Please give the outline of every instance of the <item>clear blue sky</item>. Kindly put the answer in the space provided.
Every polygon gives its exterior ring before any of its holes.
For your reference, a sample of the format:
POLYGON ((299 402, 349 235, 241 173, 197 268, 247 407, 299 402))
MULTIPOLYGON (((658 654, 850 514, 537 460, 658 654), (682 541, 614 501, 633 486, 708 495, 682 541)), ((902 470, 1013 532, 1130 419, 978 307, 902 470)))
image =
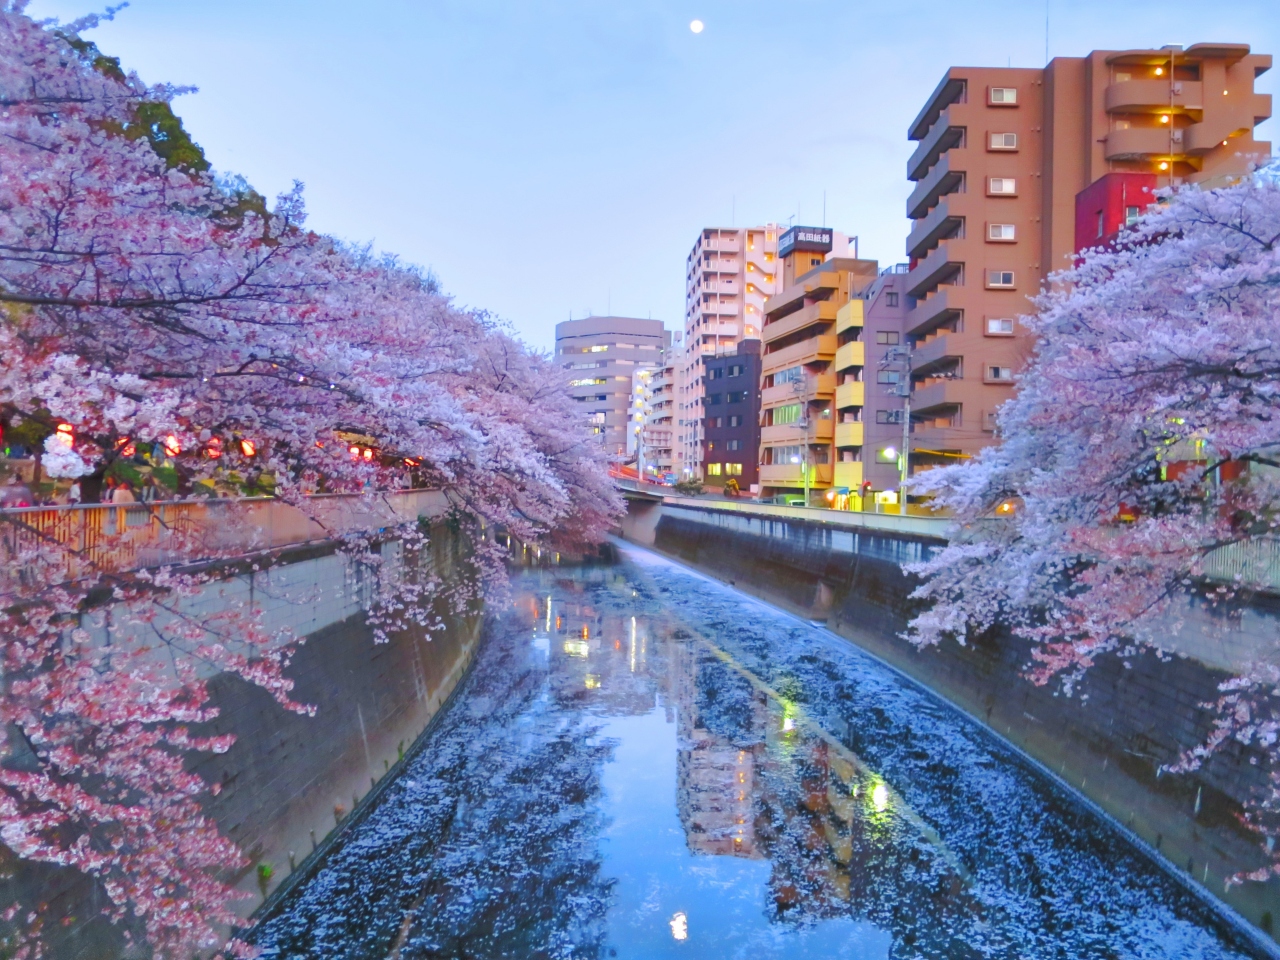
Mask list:
MULTIPOLYGON (((147 80, 196 85, 201 92, 181 98, 176 107, 217 170, 237 172, 271 196, 301 179, 315 229, 389 250, 434 269, 457 301, 505 316, 532 345, 550 347, 555 322, 592 311, 656 317, 678 327, 683 313, 683 260, 702 226, 775 220, 821 223, 825 190, 827 224, 861 238, 861 253, 889 264, 904 258, 906 127, 949 64, 1041 66, 1045 55, 1045 4, 1020 0, 839 0, 546 0, 538 3, 486 0, 361 0, 133 0, 132 5, 89 36, 147 80), (695 17, 707 24, 699 36, 687 27, 695 17)), ((1082 0, 1049 0, 1049 55, 1205 41, 1247 42, 1260 52, 1280 54, 1280 8, 1275 0, 1082 0)), ((29 13, 69 19, 96 8, 80 0, 33 0, 29 13)), ((1259 80, 1260 91, 1280 94, 1280 66, 1259 80)), ((1259 133, 1280 141, 1280 122, 1272 120, 1259 133)))

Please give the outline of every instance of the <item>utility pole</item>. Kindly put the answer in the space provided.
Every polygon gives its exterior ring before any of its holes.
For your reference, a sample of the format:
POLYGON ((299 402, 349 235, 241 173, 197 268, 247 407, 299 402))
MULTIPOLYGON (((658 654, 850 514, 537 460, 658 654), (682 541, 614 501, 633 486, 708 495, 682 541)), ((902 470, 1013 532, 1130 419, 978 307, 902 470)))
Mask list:
POLYGON ((801 452, 801 461, 804 497, 804 506, 810 506, 809 443, 809 422, 807 396, 809 386, 810 374, 806 370, 800 379, 793 382, 793 391, 797 394, 801 408, 801 415, 799 423, 804 432, 804 439, 801 452))
POLYGON ((909 476, 910 430, 910 403, 912 383, 912 352, 910 346, 904 345, 891 347, 886 353, 884 358, 878 365, 880 369, 895 369, 900 375, 898 383, 894 387, 891 394, 903 397, 903 439, 899 457, 900 471, 899 494, 900 514, 906 515, 907 493, 907 483, 909 476))

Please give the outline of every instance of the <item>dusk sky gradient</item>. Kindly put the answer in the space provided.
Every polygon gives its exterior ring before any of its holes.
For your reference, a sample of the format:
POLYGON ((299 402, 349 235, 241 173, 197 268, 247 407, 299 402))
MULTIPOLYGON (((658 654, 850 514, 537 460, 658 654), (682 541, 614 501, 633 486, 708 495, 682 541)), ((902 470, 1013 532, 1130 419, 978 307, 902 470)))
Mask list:
MULTIPOLYGON (((180 98, 175 107, 218 171, 238 172, 269 196, 303 180, 313 228, 430 266, 459 303, 499 314, 535 347, 550 348, 555 322, 593 312, 660 318, 673 328, 682 325, 685 258, 701 227, 774 221, 822 224, 825 191, 827 225, 860 237, 861 254, 888 263, 904 260, 907 126, 949 65, 1043 66, 1046 40, 1044 2, 940 0, 871 3, 734 0, 560 0, 532 3, 456 0, 344 3, 315 0, 135 0, 114 20, 85 35, 148 81, 195 85, 201 92, 180 98), (707 25, 697 36, 688 27, 694 17, 707 25)), ((1247 42, 1258 52, 1280 54, 1280 8, 1274 0, 1049 1, 1049 55, 1209 41, 1247 42)), ((69 20, 95 9, 80 0, 35 0, 27 12, 69 20)), ((1280 64, 1258 81, 1258 91, 1280 94, 1280 64)), ((1259 127, 1258 137, 1280 140, 1274 119, 1259 127)))

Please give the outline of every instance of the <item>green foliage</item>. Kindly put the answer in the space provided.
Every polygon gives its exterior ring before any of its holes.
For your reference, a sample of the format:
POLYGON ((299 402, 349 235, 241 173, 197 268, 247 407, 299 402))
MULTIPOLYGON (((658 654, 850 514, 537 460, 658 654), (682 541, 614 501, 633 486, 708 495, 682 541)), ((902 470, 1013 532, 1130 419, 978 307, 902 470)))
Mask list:
POLYGON ((675 491, 683 495, 698 495, 703 493, 703 485, 700 479, 694 478, 678 481, 674 486, 675 491))

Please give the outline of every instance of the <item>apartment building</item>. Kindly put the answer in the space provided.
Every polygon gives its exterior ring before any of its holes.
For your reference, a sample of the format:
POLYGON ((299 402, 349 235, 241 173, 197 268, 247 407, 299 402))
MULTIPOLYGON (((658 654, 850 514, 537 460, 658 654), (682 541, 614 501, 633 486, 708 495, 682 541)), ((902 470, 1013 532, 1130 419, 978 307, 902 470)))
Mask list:
POLYGON ((676 472, 686 476, 701 476, 704 433, 702 402, 706 392, 703 357, 732 352, 743 339, 759 339, 765 300, 781 289, 777 260, 778 227, 774 224, 743 228, 706 228, 700 233, 686 260, 686 306, 682 356, 676 366, 676 472))
POLYGON ((633 375, 637 367, 657 368, 665 349, 670 345, 670 334, 659 320, 619 317, 590 317, 557 323, 555 361, 562 369, 571 394, 582 406, 585 417, 609 454, 620 460, 627 457, 633 375))
POLYGON ((720 488, 732 477, 744 493, 758 491, 759 471, 761 364, 761 342, 757 339, 743 339, 732 353, 704 357, 704 378, 706 382, 703 453, 702 458, 704 484, 720 488))
POLYGON ((813 503, 833 487, 855 492, 861 483, 864 358, 862 302, 858 295, 877 278, 876 262, 833 255, 835 234, 826 228, 794 227, 779 238, 779 253, 785 288, 766 303, 762 332, 761 451, 760 486, 763 497, 802 494, 807 486, 813 503))
POLYGON ((650 395, 649 410, 641 437, 646 465, 646 476, 660 478, 676 474, 674 455, 675 366, 682 354, 681 335, 677 332, 672 335, 672 345, 663 352, 663 357, 649 384, 650 395))
POLYGON ((904 331, 909 301, 905 291, 909 267, 905 262, 882 269, 875 282, 863 293, 864 321, 863 340, 866 344, 863 467, 862 481, 865 485, 864 508, 871 508, 875 493, 896 490, 900 479, 900 458, 903 447, 904 398, 899 391, 900 383, 907 379, 901 364, 892 358, 907 345, 904 331))
POLYGON ((1245 172, 1256 157, 1270 155, 1270 144, 1253 139, 1254 126, 1271 116, 1270 96, 1254 93, 1254 78, 1271 67, 1271 59, 1239 44, 1199 44, 1186 48, 1093 52, 1081 58, 1056 58, 1044 69, 951 67, 908 129, 917 146, 908 163, 908 178, 916 184, 906 207, 913 224, 907 243, 910 268, 904 289, 911 301, 904 331, 913 348, 912 463, 927 467, 971 455, 994 440, 995 410, 1011 394, 1015 374, 1031 347, 1018 322, 1050 272, 1067 266, 1077 244, 1077 196, 1103 180, 1097 196, 1088 195, 1081 217, 1093 217, 1095 237, 1102 239, 1152 202, 1150 187, 1191 182, 1222 183, 1245 172))

